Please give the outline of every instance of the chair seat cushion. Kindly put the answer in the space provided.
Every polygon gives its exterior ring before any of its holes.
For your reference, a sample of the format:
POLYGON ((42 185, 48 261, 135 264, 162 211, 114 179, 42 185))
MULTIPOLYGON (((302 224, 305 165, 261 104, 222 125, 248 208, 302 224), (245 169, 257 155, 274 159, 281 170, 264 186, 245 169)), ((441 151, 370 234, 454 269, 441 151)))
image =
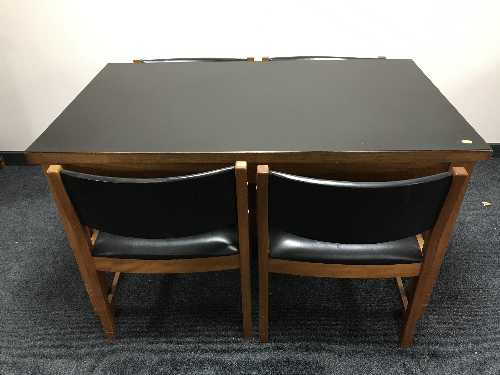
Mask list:
POLYGON ((145 239, 121 236, 103 232, 99 233, 93 250, 92 255, 96 257, 104 257, 128 259, 162 260, 175 259, 186 259, 210 257, 233 255, 238 254, 237 231, 229 229, 227 230, 221 230, 179 238, 153 239, 145 239))
POLYGON ((394 241, 372 244, 343 244, 318 241, 294 235, 289 233, 277 231, 270 231, 270 254, 271 258, 310 262, 338 264, 378 265, 418 263, 423 260, 416 237, 414 236, 394 241))

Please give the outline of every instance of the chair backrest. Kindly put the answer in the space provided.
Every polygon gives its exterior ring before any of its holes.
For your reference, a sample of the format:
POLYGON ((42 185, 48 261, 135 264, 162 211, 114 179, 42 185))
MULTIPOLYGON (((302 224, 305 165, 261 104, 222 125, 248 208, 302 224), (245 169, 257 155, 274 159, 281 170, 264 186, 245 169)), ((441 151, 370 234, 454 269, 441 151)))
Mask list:
POLYGON ((381 182, 351 182, 324 180, 297 176, 271 171, 269 175, 269 225, 271 229, 284 231, 315 240, 349 244, 377 243, 400 239, 421 233, 433 227, 450 188, 452 177, 450 172, 408 180, 381 182))
POLYGON ((228 62, 247 61, 251 62, 255 60, 251 57, 245 58, 212 58, 175 58, 153 59, 137 59, 132 61, 135 63, 158 63, 179 62, 228 62))
POLYGON ((269 57, 263 58, 263 62, 270 61, 268 62, 277 61, 302 60, 354 60, 359 59, 363 60, 380 59, 385 59, 385 56, 369 57, 364 57, 342 56, 325 56, 317 55, 315 56, 285 56, 269 57))
POLYGON ((143 238, 167 238, 184 236, 237 226, 235 180, 235 167, 221 169, 192 175, 162 178, 124 178, 97 176, 66 170, 61 171, 61 177, 66 191, 82 224, 102 231, 124 236, 143 238))

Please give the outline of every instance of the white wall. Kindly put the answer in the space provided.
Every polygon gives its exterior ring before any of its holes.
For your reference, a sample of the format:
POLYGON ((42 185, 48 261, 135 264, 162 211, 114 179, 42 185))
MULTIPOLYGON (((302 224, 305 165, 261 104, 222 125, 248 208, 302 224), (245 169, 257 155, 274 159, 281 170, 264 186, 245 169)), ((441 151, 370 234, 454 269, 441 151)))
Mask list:
POLYGON ((383 55, 392 58, 413 58, 422 69, 488 142, 500 142, 500 1, 419 0, 337 1, 277 1, 265 0, 241 1, 140 1, 0 0, 0 150, 24 150, 50 123, 107 62, 130 62, 133 58, 195 56, 253 56, 311 54, 353 55, 370 56, 383 55))

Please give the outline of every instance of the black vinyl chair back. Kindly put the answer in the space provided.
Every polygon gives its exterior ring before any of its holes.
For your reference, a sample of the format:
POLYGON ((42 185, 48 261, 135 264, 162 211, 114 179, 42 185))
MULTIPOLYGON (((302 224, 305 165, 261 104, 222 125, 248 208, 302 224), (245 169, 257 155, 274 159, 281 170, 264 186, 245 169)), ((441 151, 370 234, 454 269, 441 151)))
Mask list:
POLYGON ((385 56, 369 57, 364 57, 342 56, 324 56, 318 55, 316 56, 284 56, 270 57, 267 61, 278 61, 301 60, 354 60, 358 59, 362 60, 385 59, 385 56))
POLYGON ((135 60, 136 62, 143 63, 157 63, 180 62, 229 62, 246 61, 249 59, 245 58, 213 58, 210 57, 206 58, 176 58, 154 59, 145 59, 135 60))
POLYGON ((125 236, 141 238, 166 238, 187 236, 222 229, 237 228, 236 209, 235 171, 233 166, 223 169, 185 176, 144 179, 109 177, 91 175, 65 170, 61 171, 61 177, 68 195, 73 204, 82 224, 105 232, 125 236))
POLYGON ((272 230, 279 230, 315 240, 347 244, 361 244, 378 243, 401 239, 421 233, 433 227, 449 190, 452 178, 449 172, 409 180, 382 182, 350 182, 325 180, 302 177, 271 171, 269 175, 269 224, 272 230))

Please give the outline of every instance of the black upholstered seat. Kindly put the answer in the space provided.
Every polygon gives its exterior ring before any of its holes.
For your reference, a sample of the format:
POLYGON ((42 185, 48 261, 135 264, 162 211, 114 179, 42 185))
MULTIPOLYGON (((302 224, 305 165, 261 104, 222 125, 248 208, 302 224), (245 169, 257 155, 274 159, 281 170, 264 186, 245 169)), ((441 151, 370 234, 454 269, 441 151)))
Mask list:
POLYGON ((212 257, 234 255, 238 253, 238 235, 236 229, 232 229, 220 230, 182 237, 174 238, 148 239, 129 237, 100 232, 98 236, 92 254, 96 257, 104 257, 128 259, 166 260, 171 259, 186 259, 212 257))
POLYGON ((423 259, 415 236, 431 228, 434 224, 450 186, 452 176, 448 172, 409 180, 378 182, 362 182, 323 180, 272 171, 269 174, 269 257, 274 258, 308 262, 340 264, 381 265, 421 263, 423 259))
POLYGON ((99 231, 92 252, 93 257, 158 260, 204 258, 238 254, 238 240, 234 167, 220 169, 192 175, 161 178, 126 178, 90 175, 67 170, 62 171, 61 176, 68 194, 82 223, 89 227, 99 231))
POLYGON ((370 244, 345 244, 320 241, 307 238, 284 232, 279 231, 270 233, 270 257, 281 259, 321 263, 377 265, 417 263, 422 262, 422 257, 418 243, 415 236, 393 241, 370 244))

